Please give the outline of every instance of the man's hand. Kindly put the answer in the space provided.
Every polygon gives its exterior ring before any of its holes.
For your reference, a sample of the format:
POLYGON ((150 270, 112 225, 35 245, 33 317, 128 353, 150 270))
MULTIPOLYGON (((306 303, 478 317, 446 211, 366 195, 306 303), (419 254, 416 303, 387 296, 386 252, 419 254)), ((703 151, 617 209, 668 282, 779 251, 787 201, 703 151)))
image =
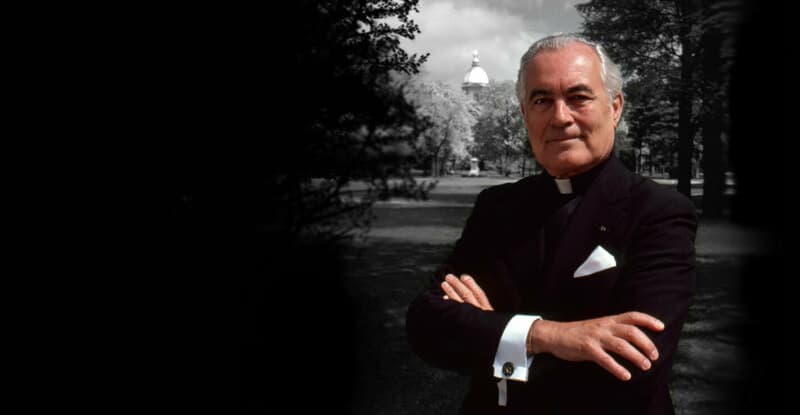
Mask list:
POLYGON ((466 302, 485 311, 493 311, 493 308, 486 295, 482 289, 470 275, 463 274, 460 279, 452 274, 447 274, 441 285, 446 294, 443 298, 446 300, 450 299, 462 303, 466 302))
POLYGON ((628 381, 632 375, 608 353, 611 352, 631 362, 643 370, 650 370, 652 360, 658 359, 658 351, 654 344, 639 327, 659 332, 664 329, 664 324, 656 318, 642 312, 628 312, 626 313, 599 318, 572 322, 560 322, 540 320, 533 323, 529 332, 529 353, 550 353, 561 359, 571 361, 593 361, 621 380, 628 381))

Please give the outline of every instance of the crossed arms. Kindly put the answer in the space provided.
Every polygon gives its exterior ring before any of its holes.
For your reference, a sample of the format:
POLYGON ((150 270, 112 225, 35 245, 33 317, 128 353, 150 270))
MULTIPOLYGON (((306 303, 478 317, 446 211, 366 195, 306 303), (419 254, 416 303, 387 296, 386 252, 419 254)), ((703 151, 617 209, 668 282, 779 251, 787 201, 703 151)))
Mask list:
MULTIPOLYGON (((660 356, 654 342, 642 330, 662 331, 665 325, 653 316, 639 312, 634 311, 595 319, 570 322, 560 322, 538 319, 530 327, 526 341, 528 354, 548 353, 567 361, 593 361, 622 381, 631 380, 631 373, 608 353, 611 352, 629 361, 644 371, 651 369, 651 360, 656 360, 660 356)), ((445 294, 442 299, 466 303, 485 311, 495 311, 484 291, 471 276, 464 274, 459 278, 449 273, 440 285, 445 294)))

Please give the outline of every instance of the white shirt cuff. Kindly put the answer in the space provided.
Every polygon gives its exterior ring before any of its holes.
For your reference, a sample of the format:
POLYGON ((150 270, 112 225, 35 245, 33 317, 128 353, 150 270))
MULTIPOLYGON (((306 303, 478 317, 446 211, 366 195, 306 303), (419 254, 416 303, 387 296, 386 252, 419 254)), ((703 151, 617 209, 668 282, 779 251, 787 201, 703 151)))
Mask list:
POLYGON ((527 356, 527 337, 529 329, 533 322, 541 318, 540 316, 526 315, 515 315, 507 324, 501 337, 500 342, 495 357, 493 365, 494 371, 494 377, 502 379, 510 379, 518 381, 527 382, 528 378, 528 368, 533 360, 533 356, 527 356))

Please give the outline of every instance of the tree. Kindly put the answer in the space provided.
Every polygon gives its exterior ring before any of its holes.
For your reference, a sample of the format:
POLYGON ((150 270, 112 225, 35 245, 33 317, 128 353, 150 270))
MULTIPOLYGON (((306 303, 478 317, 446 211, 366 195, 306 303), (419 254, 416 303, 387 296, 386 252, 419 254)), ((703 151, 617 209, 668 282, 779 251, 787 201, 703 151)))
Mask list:
POLYGON ((498 165, 501 172, 505 173, 510 170, 510 166, 514 160, 521 160, 523 167, 532 157, 519 105, 514 82, 510 81, 492 82, 489 87, 484 88, 477 93, 476 99, 481 109, 475 127, 475 142, 474 155, 482 159, 491 161, 498 165))
POLYGON ((733 55, 721 52, 723 43, 730 43, 740 6, 740 1, 688 0, 660 0, 648 2, 629 0, 595 0, 576 6, 584 17, 583 30, 586 36, 608 47, 608 53, 622 65, 628 85, 636 84, 633 94, 628 95, 630 105, 643 107, 628 113, 633 117, 643 117, 638 120, 631 120, 632 130, 643 137, 636 140, 638 145, 653 144, 659 139, 677 138, 673 143, 661 143, 661 147, 677 153, 678 190, 690 196, 693 160, 697 159, 701 147, 705 181, 709 182, 705 188, 704 204, 708 199, 710 214, 718 214, 723 188, 719 185, 723 179, 721 138, 724 124, 720 115, 723 109, 720 105, 727 95, 724 78, 721 74, 733 55), (667 126, 672 132, 650 126, 660 117, 670 122, 667 126), (703 131, 703 147, 695 145, 695 137, 698 131, 703 131), (676 108, 677 116, 673 123, 672 114, 676 108))
MULTIPOLYGON (((130 215, 119 215, 118 224, 127 227, 149 211, 168 212, 171 220, 166 233, 145 231, 149 235, 129 246, 113 244, 115 250, 133 252, 137 265, 154 248, 162 254, 136 274, 156 324, 147 321, 148 333, 173 334, 153 355, 170 361, 151 360, 173 369, 160 386, 176 407, 202 406, 207 412, 213 399, 225 400, 223 412, 265 412, 280 402, 304 402, 298 386, 307 380, 292 360, 272 357, 293 355, 313 356, 326 338, 326 351, 338 357, 325 364, 338 379, 315 394, 328 412, 346 412, 356 354, 355 307, 341 281, 344 267, 340 241, 369 221, 371 200, 389 186, 388 177, 410 177, 407 171, 422 122, 393 79, 395 73, 416 73, 425 58, 404 53, 399 39, 413 37, 419 30, 410 18, 417 0, 299 0, 272 3, 257 10, 227 10, 222 5, 160 6, 137 17, 138 30, 127 30, 126 40, 113 36, 113 48, 121 50, 129 70, 104 85, 133 90, 108 90, 125 98, 128 107, 111 106, 114 113, 132 113, 137 119, 118 123, 120 131, 109 131, 109 137, 124 137, 133 127, 136 146, 165 161, 169 171, 156 170, 159 164, 137 158, 136 172, 157 171, 148 191, 169 185, 170 209, 140 204, 119 182, 114 190, 126 190, 124 203, 133 205, 130 215), (307 322, 292 315, 324 316, 326 323, 307 331, 307 322), (362 194, 348 190, 347 184, 355 178, 367 182, 368 190, 362 194), (291 309, 275 299, 289 296, 298 298, 291 309), (230 408, 238 398, 248 408, 244 411, 230 408), (281 373, 281 386, 270 382, 274 373, 281 373)), ((119 260, 120 269, 132 264, 119 260)))
MULTIPOLYGON (((373 200, 390 191, 391 177, 403 178, 402 184, 415 183, 410 174, 414 143, 425 125, 405 97, 395 74, 416 74, 425 57, 406 54, 400 46, 400 38, 412 38, 420 31, 409 16, 416 8, 418 0, 303 0, 271 4, 266 15, 260 10, 253 25, 238 21, 222 28, 222 41, 213 37, 208 44, 235 51, 234 58, 210 55, 218 66, 236 65, 212 73, 214 82, 197 83, 196 89, 205 92, 210 87, 236 90, 236 94, 221 94, 216 104, 228 110, 227 126, 216 139, 217 146, 204 164, 215 169, 209 176, 214 186, 202 185, 194 200, 221 220, 217 230, 198 227, 197 235, 211 234, 214 245, 207 257, 220 258, 220 266, 210 273, 214 292, 201 298, 208 308, 228 299, 224 283, 233 280, 239 284, 240 304, 230 308, 239 313, 224 325, 241 330, 212 337, 239 337, 239 383, 238 397, 249 410, 263 412, 279 401, 304 402, 295 385, 302 384, 304 374, 292 369, 293 361, 269 356, 314 355, 321 339, 337 339, 325 347, 339 358, 328 364, 338 380, 320 392, 318 400, 331 412, 344 412, 351 397, 356 344, 355 306, 343 284, 342 240, 369 225, 373 200), (305 322, 292 317, 300 308, 310 315, 324 316, 327 322, 312 330, 299 330, 305 322), (293 312, 274 300, 283 295, 301 298, 293 312), (361 194, 348 189, 348 183, 357 179, 368 185, 361 194), (268 385, 271 373, 281 373, 286 387, 268 385), (276 335, 291 338, 290 342, 273 341, 276 335)), ((215 29, 216 19, 208 19, 209 28, 215 29)))
POLYGON ((638 165, 639 172, 670 171, 675 163, 674 157, 677 144, 677 132, 675 127, 678 121, 678 112, 667 92, 663 78, 654 73, 640 73, 627 79, 625 89, 625 97, 626 101, 623 117, 629 129, 628 134, 632 145, 638 154, 648 153, 647 158, 639 157, 643 165, 638 165))
POLYGON ((705 1, 702 6, 702 33, 700 42, 702 61, 701 81, 702 103, 700 118, 702 133, 702 168, 704 173, 703 192, 703 217, 717 217, 723 214, 723 195, 725 191, 726 170, 728 165, 726 156, 726 133, 729 129, 728 102, 732 68, 735 56, 735 42, 741 17, 740 3, 736 1, 705 1))
POLYGON ((630 129, 628 124, 624 118, 622 118, 620 124, 615 130, 614 145, 613 151, 616 157, 625 165, 630 169, 636 171, 636 152, 633 145, 633 140, 629 134, 628 135, 630 129))
POLYGON ((465 158, 468 154, 468 148, 473 142, 473 136, 472 127, 475 122, 477 108, 473 100, 460 89, 451 85, 441 82, 410 81, 406 89, 408 98, 416 106, 417 115, 427 121, 427 128, 421 130, 416 145, 417 150, 430 162, 431 175, 435 177, 443 173, 445 160, 453 156, 457 158, 465 158))
POLYGON ((345 0, 341 1, 292 1, 287 16, 293 24, 281 36, 279 53, 266 47, 263 53, 273 57, 279 74, 270 99, 280 102, 275 120, 289 134, 263 138, 270 142, 264 187, 258 190, 269 195, 260 220, 264 220, 266 229, 294 236, 303 235, 318 239, 339 239, 369 225, 372 201, 391 190, 389 178, 395 176, 414 183, 410 173, 413 146, 423 124, 404 95, 401 84, 394 81, 398 74, 415 74, 427 56, 408 55, 400 46, 400 38, 413 38, 420 29, 408 16, 417 6, 417 1, 382 0, 378 1, 345 0), (367 182, 367 191, 355 195, 346 188, 353 178, 367 182))

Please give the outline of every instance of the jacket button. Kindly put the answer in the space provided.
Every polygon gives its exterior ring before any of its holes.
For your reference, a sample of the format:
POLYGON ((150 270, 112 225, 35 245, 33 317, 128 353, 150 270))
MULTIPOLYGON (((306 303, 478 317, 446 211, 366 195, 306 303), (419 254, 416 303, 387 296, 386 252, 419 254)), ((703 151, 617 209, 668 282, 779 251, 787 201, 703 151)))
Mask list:
POLYGON ((514 372, 514 365, 510 362, 505 362, 502 367, 502 371, 505 376, 511 376, 514 372))

